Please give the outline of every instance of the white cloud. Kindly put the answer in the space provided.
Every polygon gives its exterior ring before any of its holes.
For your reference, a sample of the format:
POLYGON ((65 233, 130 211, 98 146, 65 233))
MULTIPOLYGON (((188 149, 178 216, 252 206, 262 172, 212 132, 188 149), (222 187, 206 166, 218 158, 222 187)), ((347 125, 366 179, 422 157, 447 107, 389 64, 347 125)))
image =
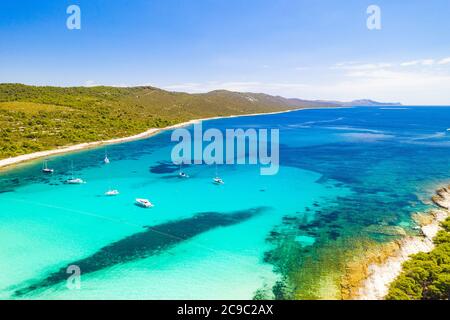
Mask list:
POLYGON ((388 68, 392 66, 392 64, 388 63, 359 63, 352 62, 348 63, 339 63, 333 66, 331 69, 353 70, 373 70, 383 68, 388 68))
POLYGON ((404 62, 400 64, 400 65, 404 67, 411 66, 415 66, 419 65, 426 66, 431 66, 435 64, 435 60, 433 59, 422 59, 420 60, 416 60, 404 62))
POLYGON ((440 65, 450 64, 450 57, 446 57, 448 58, 441 59, 438 63, 440 65))
POLYGON ((430 59, 432 58, 424 59, 420 59, 407 61, 399 63, 372 63, 350 62, 341 62, 334 65, 331 69, 357 70, 368 70, 388 68, 393 67, 400 66, 404 67, 417 66, 432 66, 439 65, 450 64, 450 57, 440 59, 430 59))
MULTIPOLYGON (((450 57, 438 59, 421 59, 409 61, 392 63, 380 62, 372 63, 357 61, 343 62, 337 63, 327 69, 320 69, 317 73, 305 75, 301 72, 295 73, 291 78, 285 77, 286 82, 242 81, 229 81, 221 82, 217 81, 202 83, 185 83, 166 86, 165 89, 177 91, 184 91, 196 93, 222 89, 245 92, 261 92, 274 95, 279 95, 314 100, 333 100, 348 101, 366 98, 389 102, 401 102, 407 105, 450 105, 450 72, 445 68, 439 68, 438 66, 450 64, 450 57)), ((292 70, 306 70, 301 66, 292 70)))
POLYGON ((189 83, 168 86, 164 88, 169 90, 193 92, 205 92, 217 89, 225 89, 233 91, 250 92, 261 92, 274 95, 279 95, 314 100, 332 100, 349 101, 357 99, 369 98, 380 101, 393 102, 401 102, 407 105, 450 105, 450 74, 444 73, 411 71, 407 72, 398 68, 389 68, 381 69, 364 68, 357 70, 346 70, 337 77, 318 82, 309 81, 304 83, 294 82, 261 82, 257 81, 239 82, 223 82, 189 83))
POLYGON ((312 91, 321 94, 329 99, 329 97, 340 100, 352 100, 358 98, 368 98, 382 101, 401 102, 405 104, 420 104, 425 105, 435 104, 450 105, 450 75, 427 72, 407 72, 392 70, 368 70, 364 71, 349 72, 341 79, 330 85, 320 86, 317 88, 311 88, 312 91))

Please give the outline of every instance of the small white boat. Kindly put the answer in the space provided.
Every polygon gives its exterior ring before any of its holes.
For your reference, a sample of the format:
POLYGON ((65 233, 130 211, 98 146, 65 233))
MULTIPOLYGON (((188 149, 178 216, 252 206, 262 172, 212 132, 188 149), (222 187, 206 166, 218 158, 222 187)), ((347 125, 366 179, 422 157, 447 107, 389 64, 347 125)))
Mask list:
POLYGON ((218 172, 217 163, 216 165, 216 175, 214 179, 213 177, 213 183, 217 185, 223 185, 224 183, 224 181, 218 176, 218 172))
POLYGON ((105 164, 109 164, 110 162, 109 158, 108 157, 107 151, 105 151, 105 155, 104 162, 105 164))
POLYGON ((154 206, 149 200, 145 199, 136 199, 135 204, 138 206, 145 208, 150 208, 154 206))
POLYGON ((187 173, 181 172, 179 174, 180 179, 181 178, 189 178, 189 175, 185 174, 187 173))
POLYGON ((185 172, 182 171, 182 164, 180 164, 179 175, 180 178, 189 178, 189 174, 188 176, 185 172))
POLYGON ((213 179, 213 183, 219 185, 223 185, 224 183, 224 182, 221 178, 217 177, 216 177, 214 178, 213 179))
POLYGON ((52 169, 48 168, 48 162, 49 161, 45 160, 43 165, 42 172, 48 174, 50 174, 54 172, 54 169, 52 169))
POLYGON ((108 196, 115 196, 120 194, 118 190, 107 190, 109 191, 105 192, 105 195, 108 196))
POLYGON ((67 184, 73 184, 71 185, 79 184, 83 184, 86 182, 80 178, 74 178, 73 171, 73 162, 71 162, 71 178, 67 180, 66 181, 67 184))
POLYGON ((65 182, 68 184, 83 184, 85 183, 84 180, 83 180, 79 178, 71 178, 73 179, 69 179, 65 182))

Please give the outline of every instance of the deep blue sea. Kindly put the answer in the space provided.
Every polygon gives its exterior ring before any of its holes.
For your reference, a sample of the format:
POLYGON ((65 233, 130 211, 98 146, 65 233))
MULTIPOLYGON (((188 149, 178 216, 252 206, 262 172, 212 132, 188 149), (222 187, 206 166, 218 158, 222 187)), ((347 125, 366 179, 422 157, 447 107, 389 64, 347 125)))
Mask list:
POLYGON ((41 160, 0 173, 0 299, 250 299, 256 297, 283 299, 300 298, 339 298, 339 284, 345 263, 370 243, 386 243, 401 237, 393 231, 400 228, 410 235, 415 233, 411 214, 429 208, 429 197, 438 185, 448 182, 450 171, 450 107, 359 107, 354 108, 305 110, 287 113, 212 120, 203 122, 204 129, 273 128, 280 130, 280 169, 277 175, 261 176, 259 165, 220 165, 217 169, 225 184, 218 186, 211 183, 217 167, 205 165, 183 166, 190 179, 179 179, 178 166, 171 164, 170 130, 143 140, 107 146, 110 165, 103 164, 105 147, 49 158, 49 166, 55 169, 54 175, 43 175, 41 160), (68 290, 66 267, 77 264, 81 270, 81 289, 68 290), (71 175, 71 162, 74 167, 74 175, 88 182, 81 185, 68 185, 63 182, 71 175), (134 198, 148 198, 156 205, 145 210, 134 205, 134 198), (121 195, 107 198, 103 193, 111 188, 118 189, 121 195))

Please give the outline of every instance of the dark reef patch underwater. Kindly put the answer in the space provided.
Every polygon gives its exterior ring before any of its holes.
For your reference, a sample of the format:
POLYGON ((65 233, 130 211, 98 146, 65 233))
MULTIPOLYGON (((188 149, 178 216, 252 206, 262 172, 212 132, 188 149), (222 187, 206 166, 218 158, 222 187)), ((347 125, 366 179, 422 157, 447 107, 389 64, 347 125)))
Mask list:
POLYGON ((72 262, 63 267, 41 280, 22 289, 16 290, 14 294, 17 298, 31 293, 36 290, 44 289, 63 281, 67 280, 67 267, 72 265, 77 266, 82 270, 83 275, 102 270, 113 266, 117 264, 121 264, 155 255, 193 237, 212 229, 237 224, 256 216, 268 208, 253 208, 248 210, 228 213, 212 212, 199 213, 191 218, 166 223, 150 227, 145 227, 146 231, 132 235, 102 248, 96 253, 91 256, 81 260, 72 262))

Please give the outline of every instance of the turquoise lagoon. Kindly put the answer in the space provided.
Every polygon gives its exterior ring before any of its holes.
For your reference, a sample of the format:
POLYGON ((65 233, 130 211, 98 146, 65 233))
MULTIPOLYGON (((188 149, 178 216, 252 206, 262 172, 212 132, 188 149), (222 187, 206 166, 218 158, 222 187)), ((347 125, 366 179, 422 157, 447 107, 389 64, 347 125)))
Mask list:
POLYGON ((258 165, 221 165, 218 169, 226 185, 216 186, 211 183, 216 167, 204 165, 185 166, 183 170, 190 175, 189 179, 178 179, 178 167, 170 162, 171 149, 170 130, 144 140, 108 146, 110 165, 103 164, 104 147, 51 158, 49 163, 56 173, 48 176, 41 174, 41 162, 31 163, 0 173, 0 299, 229 299, 274 298, 279 299, 340 297, 337 289, 342 270, 352 251, 370 242, 385 243, 398 238, 388 227, 401 227, 408 233, 415 233, 411 214, 431 207, 427 201, 437 185, 447 182, 450 169, 450 107, 421 107, 383 108, 364 108, 305 110, 288 113, 204 121, 203 128, 280 128, 280 170, 276 176, 261 176, 258 165), (66 286, 68 265, 78 265, 81 269, 81 290, 69 290, 66 286), (82 185, 67 185, 63 182, 70 176, 72 161, 75 175, 88 182, 82 185), (142 209, 133 204, 136 197, 149 198, 156 206, 151 209, 142 209), (119 197, 107 197, 102 194, 110 188, 120 189, 119 197))

